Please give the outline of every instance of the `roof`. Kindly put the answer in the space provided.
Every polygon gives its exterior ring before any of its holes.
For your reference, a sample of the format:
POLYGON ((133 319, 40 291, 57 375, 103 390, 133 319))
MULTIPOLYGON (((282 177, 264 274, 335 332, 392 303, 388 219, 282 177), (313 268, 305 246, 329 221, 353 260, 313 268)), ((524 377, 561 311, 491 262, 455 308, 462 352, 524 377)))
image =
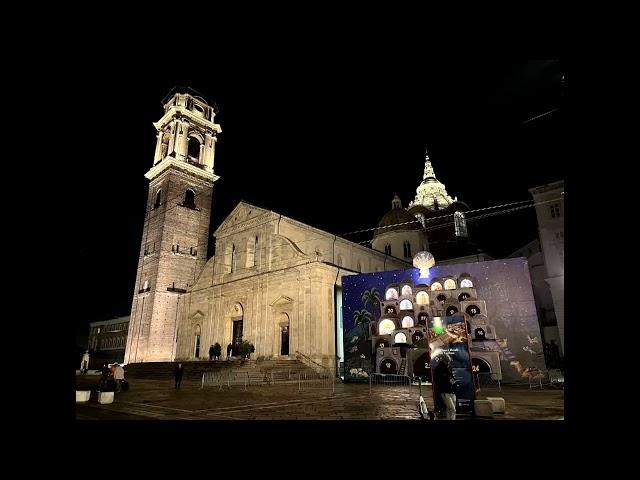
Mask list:
POLYGON ((375 230, 374 234, 374 238, 379 235, 392 231, 422 230, 422 226, 419 220, 418 220, 406 210, 402 208, 393 208, 385 214, 377 225, 378 229, 375 230), (379 228, 381 227, 389 227, 387 228, 379 228))

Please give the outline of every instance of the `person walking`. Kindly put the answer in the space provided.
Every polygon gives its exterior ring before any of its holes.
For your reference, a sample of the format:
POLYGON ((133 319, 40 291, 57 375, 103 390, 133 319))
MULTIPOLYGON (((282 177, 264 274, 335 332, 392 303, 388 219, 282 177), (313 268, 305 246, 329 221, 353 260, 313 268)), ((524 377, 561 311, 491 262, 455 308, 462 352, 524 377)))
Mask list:
POLYGON ((446 407, 446 418, 449 420, 456 420, 456 397, 453 386, 455 380, 453 374, 451 366, 451 360, 447 355, 442 355, 438 364, 434 370, 434 381, 437 394, 440 395, 446 407))
POLYGON ((180 389, 180 386, 182 379, 184 371, 184 367, 182 363, 178 363, 175 368, 174 372, 175 382, 175 389, 180 389))

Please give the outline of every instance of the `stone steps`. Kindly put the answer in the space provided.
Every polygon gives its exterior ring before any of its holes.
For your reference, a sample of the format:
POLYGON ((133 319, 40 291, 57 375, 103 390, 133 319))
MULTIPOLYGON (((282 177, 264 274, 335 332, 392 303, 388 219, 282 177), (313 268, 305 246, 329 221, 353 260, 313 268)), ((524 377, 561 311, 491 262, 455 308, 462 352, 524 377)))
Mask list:
MULTIPOLYGON (((214 372, 226 375, 230 374, 234 377, 248 376, 249 380, 262 380, 273 373, 280 378, 284 376, 288 378, 297 377, 297 373, 314 372, 311 368, 295 359, 279 359, 277 360, 247 360, 243 362, 239 361, 207 361, 183 362, 185 369, 183 379, 196 380, 201 379, 204 372, 214 372)), ((129 364, 125 367, 125 378, 163 379, 173 378, 176 363, 170 362, 151 362, 147 363, 129 364)))

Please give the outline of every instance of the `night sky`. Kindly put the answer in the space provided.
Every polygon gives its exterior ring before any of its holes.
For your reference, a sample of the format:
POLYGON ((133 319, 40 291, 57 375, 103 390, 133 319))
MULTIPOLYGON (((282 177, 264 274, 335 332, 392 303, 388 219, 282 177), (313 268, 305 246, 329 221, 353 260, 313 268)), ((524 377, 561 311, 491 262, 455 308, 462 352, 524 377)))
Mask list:
MULTIPOLYGON (((397 58, 381 63, 366 57, 293 56, 257 53, 232 61, 211 53, 209 68, 201 60, 188 62, 185 66, 164 68, 135 54, 99 55, 86 59, 77 86, 82 91, 86 150, 82 166, 86 181, 77 187, 78 229, 80 247, 74 265, 76 276, 92 286, 90 295, 80 295, 76 327, 77 342, 86 336, 89 322, 129 314, 142 233, 148 183, 143 175, 152 166, 156 134, 152 123, 163 115, 161 100, 175 84, 193 87, 220 107, 216 120, 222 128, 216 150, 215 173, 222 178, 214 184, 212 231, 241 199, 335 234, 376 226, 397 192, 406 208, 422 178, 426 146, 438 179, 445 184, 448 193, 474 208, 532 199, 526 189, 565 178, 565 101, 568 77, 565 65, 556 60, 511 62, 463 61, 447 62, 397 58), (556 108, 555 112, 528 123, 522 122, 556 108)), ((495 258, 508 255, 538 235, 534 208, 480 221, 474 241, 495 258)), ((371 236, 345 237, 361 242, 371 236)))

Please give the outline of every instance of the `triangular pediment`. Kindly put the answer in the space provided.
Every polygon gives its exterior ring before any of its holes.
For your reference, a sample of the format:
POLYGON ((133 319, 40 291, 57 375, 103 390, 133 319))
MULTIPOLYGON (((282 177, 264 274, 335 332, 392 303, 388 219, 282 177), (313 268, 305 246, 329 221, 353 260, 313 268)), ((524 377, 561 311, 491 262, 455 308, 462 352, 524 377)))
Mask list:
POLYGON ((277 307, 290 304, 293 302, 293 299, 289 297, 282 295, 275 300, 270 304, 270 306, 275 307, 277 307))
POLYGON ((191 315, 191 319, 196 321, 201 319, 205 317, 205 315, 202 311, 198 310, 196 312, 191 315))
POLYGON ((269 211, 241 201, 238 204, 225 219, 215 232, 216 235, 231 227, 242 223, 267 213, 269 213, 269 211))

